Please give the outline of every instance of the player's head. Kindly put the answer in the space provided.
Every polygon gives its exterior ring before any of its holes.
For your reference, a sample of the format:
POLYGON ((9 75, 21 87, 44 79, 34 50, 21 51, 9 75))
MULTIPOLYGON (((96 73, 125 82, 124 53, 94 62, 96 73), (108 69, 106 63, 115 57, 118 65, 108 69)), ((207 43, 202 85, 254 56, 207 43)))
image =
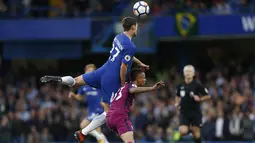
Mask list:
POLYGON ((144 85, 146 81, 146 77, 144 72, 140 69, 139 68, 135 68, 133 69, 132 69, 130 73, 130 76, 131 80, 130 78, 131 81, 136 83, 138 87, 139 86, 143 86, 144 85))
POLYGON ((97 67, 93 64, 89 64, 85 66, 84 71, 86 73, 94 71, 96 68, 97 67))
POLYGON ((195 75, 195 70, 194 66, 190 65, 186 65, 183 69, 184 77, 187 78, 193 78, 195 75))
POLYGON ((122 26, 125 32, 130 32, 131 36, 134 37, 136 36, 137 32, 137 27, 138 27, 136 19, 131 17, 125 17, 122 21, 122 26))

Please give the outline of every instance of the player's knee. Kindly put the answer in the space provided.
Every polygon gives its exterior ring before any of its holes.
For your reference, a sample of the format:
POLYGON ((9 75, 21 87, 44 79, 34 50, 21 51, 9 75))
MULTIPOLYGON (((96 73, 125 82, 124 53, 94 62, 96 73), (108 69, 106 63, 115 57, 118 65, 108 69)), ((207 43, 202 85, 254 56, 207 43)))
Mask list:
POLYGON ((182 127, 179 127, 179 131, 181 135, 181 136, 185 136, 188 132, 188 127, 184 126, 180 126, 182 127))
POLYGON ((80 123, 80 127, 81 129, 85 128, 85 126, 83 122, 80 123))
POLYGON ((201 131, 197 131, 193 132, 194 139, 195 137, 196 139, 201 137, 200 132, 201 131))

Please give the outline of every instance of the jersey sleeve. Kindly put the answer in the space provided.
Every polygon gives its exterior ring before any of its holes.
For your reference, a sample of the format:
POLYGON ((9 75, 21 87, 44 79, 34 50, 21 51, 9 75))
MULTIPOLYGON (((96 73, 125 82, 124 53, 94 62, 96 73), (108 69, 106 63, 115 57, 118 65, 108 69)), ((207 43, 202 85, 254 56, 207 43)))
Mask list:
POLYGON ((133 84, 129 84, 128 87, 128 91, 129 93, 130 89, 135 88, 137 88, 137 85, 133 84))
POLYGON ((200 95, 204 96, 209 95, 208 89, 201 84, 198 84, 198 91, 200 95))
POLYGON ((83 87, 80 87, 77 92, 77 94, 84 95, 85 93, 83 89, 83 87))
POLYGON ((134 54, 134 48, 129 44, 128 44, 124 45, 124 47, 122 57, 122 63, 129 64, 131 64, 133 60, 132 61, 134 54))

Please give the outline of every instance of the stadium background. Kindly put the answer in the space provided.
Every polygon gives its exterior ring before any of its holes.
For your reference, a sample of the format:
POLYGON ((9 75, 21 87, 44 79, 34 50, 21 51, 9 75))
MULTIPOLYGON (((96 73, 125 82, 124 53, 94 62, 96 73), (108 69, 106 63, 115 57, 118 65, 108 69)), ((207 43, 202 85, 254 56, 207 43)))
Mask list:
MULTIPOLYGON (((255 136, 255 84, 255 68, 254 61, 255 51, 253 47, 255 43, 254 37, 255 29, 255 0, 214 0, 210 1, 194 0, 146 0, 151 7, 151 16, 139 20, 139 32, 134 41, 137 46, 136 56, 152 67, 148 74, 148 86, 155 80, 164 80, 167 84, 166 88, 159 91, 140 95, 137 99, 130 115, 134 125, 136 141, 145 142, 165 142, 174 141, 178 136, 178 113, 174 106, 175 85, 182 80, 182 69, 185 64, 192 64, 198 69, 196 78, 208 87, 212 100, 202 104, 202 108, 204 116, 204 125, 201 132, 204 140, 209 141, 226 141, 230 142, 239 141, 253 141, 255 136)), ((0 142, 27 142, 32 143, 45 142, 74 142, 73 133, 78 129, 80 120, 86 116, 86 103, 81 103, 68 99, 68 87, 49 84, 42 85, 38 81, 39 77, 45 74, 62 75, 77 75, 83 72, 84 65, 93 62, 99 67, 107 60, 113 36, 121 31, 119 20, 124 16, 132 15, 132 6, 135 1, 129 0, 26 0, 19 1, 11 0, 0 0, 0 75, 0 142)), ((103 131, 110 141, 121 141, 104 126, 103 131)), ((187 142, 192 138, 188 135, 187 142)), ((91 137, 89 141, 96 141, 91 137)))

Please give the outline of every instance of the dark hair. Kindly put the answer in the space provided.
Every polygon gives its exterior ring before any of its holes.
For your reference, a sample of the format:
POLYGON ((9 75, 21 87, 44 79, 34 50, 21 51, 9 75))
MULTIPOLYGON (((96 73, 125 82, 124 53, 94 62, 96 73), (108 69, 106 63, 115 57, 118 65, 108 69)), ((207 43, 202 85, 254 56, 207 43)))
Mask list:
POLYGON ((130 81, 135 81, 138 75, 144 72, 139 68, 135 68, 131 70, 130 75, 130 81))
POLYGON ((127 17, 123 18, 122 22, 122 26, 124 30, 125 31, 129 31, 133 25, 136 25, 137 23, 136 19, 131 17, 127 17))

